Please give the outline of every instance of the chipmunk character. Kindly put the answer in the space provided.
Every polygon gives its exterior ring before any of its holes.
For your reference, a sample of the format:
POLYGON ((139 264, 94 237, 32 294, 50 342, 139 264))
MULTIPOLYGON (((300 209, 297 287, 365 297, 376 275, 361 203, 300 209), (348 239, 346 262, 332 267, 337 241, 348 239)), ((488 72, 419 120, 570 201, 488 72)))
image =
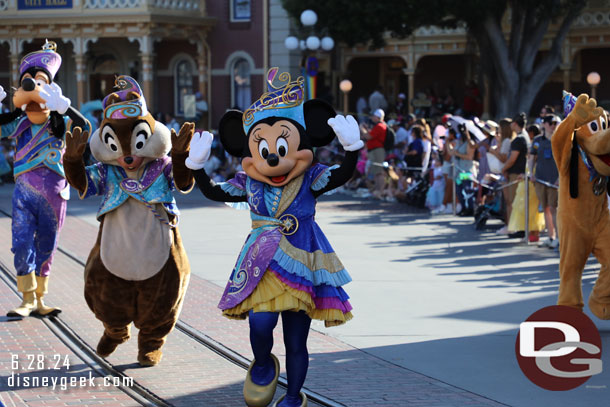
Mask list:
POLYGON ((85 267, 85 298, 90 308, 104 325, 104 332, 97 346, 97 353, 104 357, 110 355, 118 345, 129 339, 131 321, 139 329, 138 344, 138 362, 145 367, 155 365, 161 361, 163 343, 177 321, 190 275, 190 268, 177 227, 179 213, 172 191, 175 185, 180 191, 189 191, 193 184, 191 171, 184 166, 194 127, 193 123, 185 123, 177 136, 149 113, 138 82, 128 76, 120 76, 115 80, 118 91, 107 96, 103 101, 104 111, 100 128, 93 133, 89 142, 92 155, 100 162, 85 168, 83 155, 89 135, 77 128, 66 136, 67 145, 64 161, 68 181, 79 191, 81 199, 94 195, 102 195, 103 199, 97 215, 100 225, 97 241, 90 254, 85 267), (171 159, 167 156, 171 149, 171 159))
POLYGON ((307 400, 301 391, 308 368, 308 354, 306 343, 312 318, 325 321, 327 327, 342 324, 352 317, 347 295, 341 286, 352 280, 314 219, 316 198, 348 181, 353 174, 358 158, 358 150, 363 146, 358 125, 353 117, 337 116, 332 107, 320 100, 303 101, 303 77, 292 83, 289 74, 284 73, 278 78, 287 84, 275 89, 273 82, 278 69, 273 67, 268 74, 269 91, 244 112, 229 111, 221 119, 219 129, 220 142, 229 153, 242 159, 243 172, 239 172, 232 180, 216 185, 211 182, 203 167, 210 154, 212 135, 207 132, 193 136, 186 165, 193 170, 197 184, 206 197, 216 201, 248 204, 252 221, 252 231, 242 249, 220 302, 219 307, 228 318, 249 319, 251 344, 255 359, 248 370, 244 386, 244 397, 248 407, 267 406, 273 399, 279 373, 279 361, 272 353, 273 332, 281 312, 283 322, 288 382, 287 394, 275 404, 281 406, 306 406, 307 400), (342 165, 330 167, 319 164, 312 165, 313 157, 312 147, 328 145, 336 134, 347 153, 342 165))
MULTIPOLYGON (((33 312, 39 315, 54 315, 62 311, 58 308, 46 306, 42 298, 47 293, 52 262, 58 239, 65 217, 69 188, 65 178, 62 157, 65 145, 64 135, 69 118, 74 125, 84 128, 90 124, 78 111, 70 107, 70 100, 62 95, 61 88, 54 82, 55 76, 61 65, 61 57, 56 51, 56 43, 47 41, 42 50, 27 54, 20 62, 20 87, 14 91, 13 104, 18 107, 12 112, 0 115, 0 136, 15 139, 16 143, 14 167, 15 188, 12 201, 12 250, 14 254, 14 265, 17 272, 17 285, 24 298, 17 308, 8 312, 8 316, 27 317, 33 312)), ((6 96, 4 89, 0 86, 0 103, 6 96)))
POLYGON ((608 118, 601 107, 597 107, 595 99, 591 99, 585 94, 581 94, 577 99, 564 91, 564 112, 566 117, 559 125, 551 139, 553 153, 559 173, 559 201, 557 217, 560 246, 560 280, 558 304, 583 309, 583 303, 581 283, 583 270, 591 252, 601 264, 599 275, 588 301, 591 312, 601 319, 610 319, 610 228, 610 213, 608 209, 607 182, 610 171, 610 129, 608 129, 608 118))

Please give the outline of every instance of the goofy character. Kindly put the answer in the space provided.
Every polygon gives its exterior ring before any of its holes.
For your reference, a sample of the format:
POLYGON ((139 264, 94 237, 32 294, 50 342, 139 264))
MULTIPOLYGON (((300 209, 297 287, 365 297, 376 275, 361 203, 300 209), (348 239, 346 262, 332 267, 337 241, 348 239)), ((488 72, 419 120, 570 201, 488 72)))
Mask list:
MULTIPOLYGON (((63 224, 66 210, 66 201, 69 197, 69 187, 65 179, 62 157, 64 149, 64 135, 68 118, 77 126, 88 126, 86 119, 70 105, 70 100, 62 95, 61 89, 53 80, 62 63, 54 42, 46 42, 41 51, 32 52, 23 58, 20 65, 20 86, 13 95, 13 103, 17 108, 12 112, 0 115, 0 137, 8 137, 16 140, 14 163, 15 188, 12 201, 12 246, 18 289, 23 295, 22 304, 8 312, 8 316, 25 317, 34 311, 40 315, 58 314, 61 309, 45 306, 43 296, 47 293, 50 269, 60 230, 63 224)), ((0 102, 7 96, 0 86, 0 102)))
POLYGON ((358 125, 353 117, 337 116, 332 107, 320 100, 303 101, 303 77, 292 83, 289 74, 283 73, 278 78, 287 84, 277 88, 272 84, 278 69, 273 67, 268 74, 269 91, 244 112, 228 111, 219 122, 220 142, 231 155, 242 158, 243 171, 225 183, 214 184, 202 168, 209 157, 213 137, 210 133, 196 134, 192 139, 186 165, 193 170, 197 184, 206 197, 213 200, 247 206, 251 212, 252 230, 243 247, 219 305, 226 317, 240 319, 249 318, 251 347, 255 358, 248 371, 243 390, 246 404, 251 407, 267 406, 273 399, 280 369, 278 359, 272 354, 273 332, 280 314, 282 315, 288 384, 287 394, 277 401, 273 406, 290 407, 307 406, 307 400, 301 389, 305 380, 309 362, 306 343, 312 318, 325 321, 326 327, 344 323, 352 317, 348 296, 342 288, 351 278, 314 219, 316 198, 348 181, 353 174, 358 158, 358 150, 363 146, 358 125), (341 166, 328 167, 320 164, 313 165, 313 148, 329 144, 336 135, 346 151, 346 156, 341 166))

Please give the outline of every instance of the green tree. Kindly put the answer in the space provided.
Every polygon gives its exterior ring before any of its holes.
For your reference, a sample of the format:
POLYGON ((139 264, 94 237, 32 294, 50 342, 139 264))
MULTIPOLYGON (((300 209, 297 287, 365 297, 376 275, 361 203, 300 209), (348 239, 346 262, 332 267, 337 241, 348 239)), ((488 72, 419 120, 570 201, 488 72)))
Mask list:
POLYGON ((570 27, 585 6, 587 0, 374 0, 328 0, 323 2, 316 0, 282 0, 284 8, 297 20, 303 10, 312 9, 318 14, 317 29, 327 30, 334 39, 350 46, 357 44, 366 44, 375 49, 385 44, 386 34, 398 38, 409 37, 417 27, 429 25, 452 28, 464 23, 470 36, 477 44, 483 71, 487 77, 497 109, 495 117, 508 116, 521 111, 529 112, 535 97, 549 76, 561 63, 561 48, 570 27), (540 53, 541 44, 553 25, 550 50, 540 53))

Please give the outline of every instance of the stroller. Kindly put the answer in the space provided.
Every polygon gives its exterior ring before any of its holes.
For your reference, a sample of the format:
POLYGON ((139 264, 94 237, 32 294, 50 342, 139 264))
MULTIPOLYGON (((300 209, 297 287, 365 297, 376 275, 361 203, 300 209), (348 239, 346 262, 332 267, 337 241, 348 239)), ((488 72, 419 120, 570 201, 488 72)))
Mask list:
POLYGON ((475 200, 477 192, 477 188, 472 180, 472 173, 463 172, 458 175, 458 177, 456 181, 457 193, 460 198, 459 202, 463 204, 462 210, 459 215, 462 216, 473 216, 475 208, 475 200))
POLYGON ((425 208, 427 193, 430 186, 429 176, 427 172, 423 174, 420 172, 414 174, 412 183, 408 187, 405 192, 407 204, 413 206, 420 208, 425 208))
POLYGON ((474 224, 476 230, 483 230, 488 219, 495 219, 504 220, 504 201, 501 188, 499 189, 500 185, 497 181, 490 185, 482 184, 486 192, 484 193, 485 203, 477 206, 474 212, 474 216, 475 220, 474 224))

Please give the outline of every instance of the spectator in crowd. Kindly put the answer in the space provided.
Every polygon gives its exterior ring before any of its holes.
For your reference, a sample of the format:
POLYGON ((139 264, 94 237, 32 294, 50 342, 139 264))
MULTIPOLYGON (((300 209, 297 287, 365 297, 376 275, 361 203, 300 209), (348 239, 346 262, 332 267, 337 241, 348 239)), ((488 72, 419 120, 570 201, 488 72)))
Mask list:
POLYGON ((423 129, 422 140, 422 144, 423 148, 421 161, 422 173, 427 171, 429 163, 432 150, 432 138, 431 134, 430 127, 424 118, 418 118, 415 123, 423 129))
POLYGON ((403 151, 405 147, 409 144, 409 133, 402 122, 395 120, 393 124, 393 128, 395 132, 395 148, 403 151))
POLYGON ((358 122, 362 124, 363 123, 365 123, 368 112, 370 111, 365 97, 362 94, 358 99, 356 105, 356 110, 358 118, 358 122))
POLYGON ((373 115, 375 111, 380 110, 386 110, 388 106, 386 99, 382 92, 383 92, 383 88, 380 84, 370 96, 369 95, 368 103, 370 111, 371 111, 373 115))
POLYGON ((478 174, 477 178, 479 182, 479 186, 477 196, 477 202, 480 203, 483 195, 483 187, 481 184, 485 178, 491 171, 488 164, 487 153, 496 145, 497 123, 491 120, 482 123, 481 129, 486 137, 477 143, 476 147, 479 154, 479 161, 478 174))
POLYGON ((384 120, 385 112, 381 109, 376 109, 371 116, 374 126, 371 128, 365 125, 361 125, 361 131, 366 142, 368 157, 370 163, 368 176, 374 180, 373 190, 370 192, 378 198, 381 198, 381 192, 384 185, 385 172, 383 166, 385 155, 384 143, 387 130, 387 126, 384 120))
POLYGON ((535 124, 542 125, 543 121, 543 120, 547 115, 551 115, 555 113, 555 110, 552 106, 548 105, 544 105, 541 109, 539 115, 534 122, 535 124))
POLYGON ((441 152, 441 156, 443 160, 442 170, 445 181, 445 192, 443 198, 443 202, 440 209, 441 213, 453 213, 453 188, 454 174, 455 172, 452 164, 453 162, 453 152, 457 138, 457 132, 453 127, 449 127, 447 131, 447 135, 441 152))
MULTIPOLYGON (((475 179, 476 175, 476 169, 474 163, 474 157, 476 149, 476 145, 469 132, 464 124, 460 124, 458 128, 458 137, 455 148, 452 153, 455 159, 456 171, 456 180, 462 174, 469 174, 471 179, 475 179)), ((456 213, 463 215, 468 215, 464 211, 473 212, 473 204, 465 201, 462 193, 462 189, 471 187, 471 181, 462 180, 457 187, 456 191, 458 202, 456 209, 456 213)))
POLYGON ((441 120, 437 122, 436 126, 434 126, 433 135, 433 143, 440 149, 442 149, 447 132, 448 122, 451 117, 451 114, 446 114, 441 117, 441 120))
POLYGON ((442 205, 445 189, 445 178, 442 167, 442 161, 439 156, 435 152, 433 161, 432 176, 433 182, 427 193, 426 201, 426 205, 430 210, 432 215, 441 213, 442 205))
MULTIPOLYGON (((511 146, 511 142, 515 135, 511 127, 512 120, 508 118, 500 120, 499 127, 499 131, 496 135, 496 143, 489 151, 490 154, 494 156, 503 164, 507 161, 510 154, 511 146)), ((501 168, 496 172, 501 175, 501 168)))
POLYGON ((535 188, 536 194, 544 212, 545 222, 548 233, 548 239, 540 242, 539 246, 543 247, 558 248, 558 243, 556 229, 556 213, 558 201, 558 191, 556 187, 558 184, 558 172, 552 152, 551 141, 552 136, 560 120, 555 114, 550 114, 544 117, 542 124, 543 129, 542 134, 536 137, 532 143, 530 152, 533 158, 531 163, 535 179, 535 188))
POLYGON ((539 125, 537 124, 533 124, 528 126, 527 127, 527 132, 529 137, 532 142, 535 138, 536 137, 542 134, 542 131, 539 125))
MULTIPOLYGON (((505 196, 507 221, 510 221, 513 204, 517 190, 517 186, 518 180, 524 177, 526 169, 527 158, 530 142, 529 137, 524 130, 526 123, 526 117, 524 113, 520 113, 514 117, 510 124, 511 130, 516 134, 511 143, 511 149, 510 154, 503 167, 502 172, 509 186, 504 188, 503 192, 505 196)), ((497 234, 509 234, 508 222, 507 225, 499 230, 497 234)))
POLYGON ((177 121, 170 113, 165 113, 164 118, 165 124, 167 128, 171 131, 171 129, 174 129, 176 133, 179 133, 180 128, 180 124, 177 121))
POLYGON ((406 95, 403 93, 399 93, 397 99, 397 101, 395 107, 395 111, 397 116, 399 120, 403 120, 402 119, 407 112, 408 108, 408 106, 406 100, 406 95))
MULTIPOLYGON (((424 150, 423 140, 424 134, 424 130, 421 126, 416 124, 411 127, 411 133, 413 140, 409 145, 405 154, 405 160, 408 167, 415 168, 421 168, 424 150)), ((415 170, 410 169, 409 172, 413 172, 415 170)))

